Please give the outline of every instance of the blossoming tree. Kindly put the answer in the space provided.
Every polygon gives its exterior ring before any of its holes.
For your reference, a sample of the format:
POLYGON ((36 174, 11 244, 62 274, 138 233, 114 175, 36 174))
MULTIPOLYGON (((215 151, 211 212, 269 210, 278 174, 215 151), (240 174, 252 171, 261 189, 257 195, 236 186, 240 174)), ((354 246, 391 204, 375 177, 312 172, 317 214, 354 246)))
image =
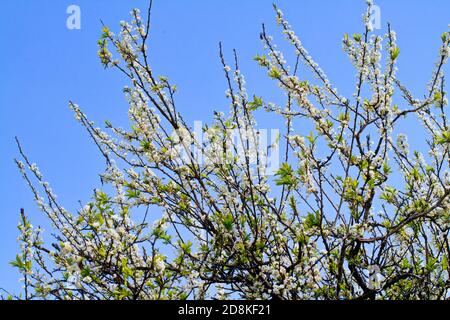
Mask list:
POLYGON ((291 68, 264 28, 260 35, 266 54, 255 56, 256 61, 287 97, 284 105, 266 102, 262 97, 248 97, 236 53, 232 64, 228 65, 221 46, 220 51, 230 104, 229 114, 216 112, 212 124, 203 126, 205 138, 201 140, 185 122, 175 103, 176 88, 168 79, 153 72, 147 52, 151 9, 143 20, 138 10, 133 10, 131 23, 122 22, 117 36, 105 25, 98 43, 101 62, 105 67, 118 69, 131 83, 124 89, 129 105, 130 130, 119 128, 107 121, 105 131, 95 126, 75 103, 69 103, 76 117, 88 132, 108 165, 100 177, 106 189, 95 191, 92 200, 77 212, 68 212, 57 200, 49 185, 18 143, 22 159, 16 162, 40 209, 53 223, 54 239, 43 241, 40 228, 34 228, 23 211, 19 225, 21 250, 12 264, 23 274, 25 291, 20 297, 28 299, 205 299, 213 298, 274 299, 441 299, 449 298, 450 162, 449 157, 450 131, 447 117, 444 68, 449 56, 450 32, 443 33, 439 55, 425 98, 415 98, 396 76, 396 64, 400 51, 396 44, 396 34, 389 28, 384 38, 371 33, 370 2, 364 17, 364 32, 343 38, 343 48, 356 70, 356 88, 352 97, 343 97, 303 46, 280 10, 275 7, 277 23, 294 50, 296 59, 291 68), (279 141, 262 147, 255 120, 258 108, 283 119, 286 124, 279 141), (420 123, 427 147, 419 151, 410 150, 406 136, 396 132, 396 125, 406 118, 420 123), (273 177, 267 170, 267 156, 277 143, 282 151, 281 165, 273 177), (308 121, 314 129, 309 132, 294 131, 300 121, 308 121), (298 71, 301 64, 316 78, 308 82, 298 71), (393 103, 396 91, 404 98, 399 105, 393 103), (230 139, 231 132, 238 132, 239 140, 230 139))

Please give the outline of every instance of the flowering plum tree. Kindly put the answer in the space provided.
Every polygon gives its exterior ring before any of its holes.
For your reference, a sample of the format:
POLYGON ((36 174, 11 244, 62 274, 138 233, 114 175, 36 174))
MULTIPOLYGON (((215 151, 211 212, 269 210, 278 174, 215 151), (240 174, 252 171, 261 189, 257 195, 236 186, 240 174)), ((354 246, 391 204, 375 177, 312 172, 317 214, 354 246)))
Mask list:
POLYGON ((396 33, 389 28, 384 37, 373 34, 370 20, 371 2, 364 16, 364 33, 343 37, 343 49, 356 69, 356 88, 352 97, 343 97, 303 46, 280 10, 275 7, 277 23, 296 54, 291 68, 263 26, 260 37, 267 54, 254 57, 256 61, 286 96, 285 104, 270 103, 257 96, 249 99, 235 51, 232 65, 228 65, 221 45, 220 52, 230 105, 230 113, 216 112, 210 125, 203 125, 203 140, 186 124, 175 103, 176 88, 166 77, 155 75, 147 51, 151 9, 143 20, 138 10, 133 10, 131 23, 121 22, 119 35, 104 26, 98 43, 101 62, 105 67, 119 70, 130 81, 124 92, 128 100, 130 129, 119 128, 107 121, 105 130, 96 127, 75 103, 69 103, 77 119, 85 128, 108 164, 101 176, 105 190, 96 190, 91 201, 75 213, 64 209, 39 171, 18 144, 22 159, 16 162, 40 209, 51 220, 54 230, 54 241, 43 241, 40 228, 34 228, 23 213, 19 224, 21 251, 12 264, 23 274, 26 299, 228 299, 444 299, 449 297, 450 174, 449 169, 450 130, 447 117, 444 68, 449 56, 450 32, 444 32, 437 62, 424 98, 415 98, 396 76, 396 64, 400 51, 396 44, 396 33), (256 122, 258 110, 266 110, 286 123, 280 139, 265 147, 259 138, 256 122), (406 136, 397 132, 397 125, 406 118, 421 124, 426 143, 421 151, 410 150, 406 136), (267 158, 279 146, 281 163, 274 176, 269 172, 267 158), (312 129, 305 133, 299 124, 306 121, 312 129), (402 96, 398 105, 393 102, 395 92, 402 96), (315 77, 306 81, 306 72, 315 77), (237 132, 237 141, 230 137, 237 132))

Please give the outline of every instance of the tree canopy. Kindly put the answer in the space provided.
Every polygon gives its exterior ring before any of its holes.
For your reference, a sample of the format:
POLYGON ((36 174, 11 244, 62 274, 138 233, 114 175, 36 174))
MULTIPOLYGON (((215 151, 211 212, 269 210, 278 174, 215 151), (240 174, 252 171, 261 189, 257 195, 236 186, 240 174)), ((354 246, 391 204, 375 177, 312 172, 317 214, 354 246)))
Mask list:
POLYGON ((200 136, 186 123, 175 102, 176 88, 166 76, 156 75, 152 68, 147 46, 151 17, 151 5, 143 19, 138 9, 131 11, 131 22, 121 22, 118 35, 105 25, 98 43, 98 55, 104 67, 120 71, 130 82, 123 90, 129 104, 128 115, 131 128, 120 128, 107 121, 103 129, 96 126, 75 102, 69 102, 75 116, 87 131, 106 162, 106 168, 100 177, 105 189, 95 191, 90 202, 76 212, 70 212, 62 206, 39 170, 18 143, 21 157, 16 162, 40 209, 53 224, 52 240, 44 240, 40 229, 34 227, 23 212, 19 226, 21 251, 12 263, 24 276, 24 293, 19 297, 29 299, 443 299, 449 298, 450 163, 449 154, 450 138, 444 68, 450 53, 450 33, 445 31, 425 97, 417 97, 398 79, 396 64, 402 55, 390 25, 385 36, 374 35, 370 21, 371 4, 369 0, 361 34, 343 35, 342 48, 356 70, 354 95, 343 97, 304 47, 280 9, 274 6, 277 25, 293 49, 295 60, 289 64, 263 25, 260 38, 266 54, 255 55, 255 61, 286 97, 283 105, 266 101, 264 96, 249 97, 235 50, 229 64, 221 45, 219 52, 227 88, 230 109, 229 113, 215 112, 210 124, 204 125, 200 136), (256 121, 262 110, 285 123, 278 139, 269 144, 261 140, 256 121), (410 150, 407 137, 396 129, 405 118, 415 122, 427 139, 423 150, 410 150), (275 174, 270 173, 269 153, 279 152, 281 160, 275 174), (393 94, 403 97, 397 104, 393 94), (307 71, 315 80, 306 80, 307 71), (309 123, 307 132, 300 124, 309 123))

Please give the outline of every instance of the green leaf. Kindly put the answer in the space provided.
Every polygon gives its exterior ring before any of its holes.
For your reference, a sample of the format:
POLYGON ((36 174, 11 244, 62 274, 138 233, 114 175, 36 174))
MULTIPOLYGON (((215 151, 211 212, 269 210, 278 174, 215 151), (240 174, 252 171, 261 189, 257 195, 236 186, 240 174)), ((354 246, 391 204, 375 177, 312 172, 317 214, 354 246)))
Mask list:
POLYGON ((126 258, 122 258, 121 263, 121 268, 122 272, 125 277, 126 278, 131 277, 133 275, 133 271, 128 266, 128 259, 126 258))
POLYGON ((123 288, 117 289, 116 289, 115 293, 114 291, 115 297, 118 300, 122 300, 130 296, 131 296, 131 292, 129 292, 125 287, 121 287, 123 288))
POLYGON ((32 262, 31 260, 27 260, 25 263, 25 270, 27 271, 31 271, 32 267, 32 262))
POLYGON ((415 166, 411 171, 410 173, 412 178, 415 180, 419 180, 420 176, 420 174, 417 168, 415 166))
POLYGON ((400 51, 401 50, 397 47, 395 47, 391 49, 391 59, 392 61, 396 60, 399 55, 400 51))
POLYGON ((438 259, 436 258, 430 257, 427 262, 426 267, 426 269, 430 272, 434 271, 436 267, 436 263, 438 259))
POLYGON ((151 147, 151 143, 150 142, 146 140, 142 140, 140 143, 141 146, 144 151, 149 151, 151 147))
POLYGON ((383 172, 386 176, 390 174, 391 172, 392 174, 392 171, 387 162, 384 162, 383 165, 383 172))
POLYGON ((256 55, 254 58, 255 62, 256 60, 260 66, 267 67, 268 65, 267 57, 264 55, 256 55))
POLYGON ((261 97, 258 97, 254 95, 253 97, 253 101, 248 103, 248 105, 251 110, 255 110, 262 106, 263 105, 263 101, 261 97))
POLYGON ((387 201, 388 203, 392 203, 395 202, 396 197, 397 193, 397 190, 391 187, 387 186, 384 188, 384 192, 380 195, 380 199, 387 201))
POLYGON ((313 213, 309 212, 305 220, 305 225, 309 228, 311 228, 315 226, 320 226, 320 213, 321 212, 317 211, 313 213))
POLYGON ((353 34, 353 39, 358 42, 362 41, 360 40, 362 39, 360 34, 355 34, 357 33, 353 34))
POLYGON ((272 79, 277 79, 281 78, 282 74, 280 70, 274 66, 270 69, 269 73, 269 77, 274 78, 272 79))
POLYGON ((446 255, 444 254, 441 262, 442 266, 443 271, 444 270, 447 270, 448 268, 448 263, 446 255))
POLYGON ((306 137, 308 141, 309 141, 311 145, 314 144, 316 139, 312 131, 311 131, 309 135, 306 137))
POLYGON ((98 213, 95 217, 96 222, 98 222, 100 226, 104 224, 105 221, 101 213, 98 213))
POLYGON ((296 185, 297 181, 294 175, 293 169, 291 167, 288 163, 282 163, 280 168, 278 170, 275 175, 279 177, 275 180, 276 185, 286 185, 290 187, 292 187, 296 185))
POLYGON ((425 170, 426 168, 426 171, 428 174, 436 172, 435 171, 435 170, 432 166, 426 165, 425 170))
POLYGON ((102 38, 107 38, 109 34, 110 31, 108 27, 107 26, 103 26, 102 29, 102 34, 101 38, 104 39, 102 38))
POLYGON ((450 131, 443 131, 440 136, 438 136, 436 140, 437 144, 446 144, 450 143, 450 131))
POLYGON ((346 32, 344 35, 343 42, 346 44, 348 44, 349 38, 349 36, 346 32))
POLYGON ((108 196, 103 192, 97 189, 95 197, 97 202, 100 204, 98 205, 106 205, 109 201, 108 196))
POLYGON ((185 253, 190 254, 192 250, 192 242, 190 241, 186 241, 188 242, 182 243, 181 242, 180 247, 185 253))
POLYGON ((130 199, 137 198, 139 197, 141 192, 139 190, 133 189, 128 189, 126 193, 127 198, 130 199))
POLYGON ((86 267, 81 271, 81 275, 84 277, 90 276, 91 271, 89 267, 88 266, 86 267))
POLYGON ((10 263, 13 267, 17 267, 19 269, 23 269, 24 267, 24 263, 21 258, 20 255, 16 255, 16 259, 15 260, 10 262, 10 263))
POLYGON ((227 213, 223 218, 222 220, 225 227, 228 231, 231 231, 233 227, 233 225, 234 219, 232 214, 231 213, 227 213))
POLYGON ((434 94, 434 98, 433 96, 435 102, 438 103, 440 103, 442 99, 442 93, 440 91, 436 91, 434 94))

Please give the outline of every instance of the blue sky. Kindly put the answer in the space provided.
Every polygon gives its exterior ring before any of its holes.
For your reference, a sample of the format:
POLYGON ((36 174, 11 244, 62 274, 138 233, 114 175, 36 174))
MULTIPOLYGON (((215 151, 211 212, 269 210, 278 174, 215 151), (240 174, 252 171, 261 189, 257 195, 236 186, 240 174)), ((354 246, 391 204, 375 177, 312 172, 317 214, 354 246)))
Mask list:
MULTIPOLYGON (((97 58, 97 41, 101 30, 100 18, 115 31, 119 21, 128 19, 130 10, 135 7, 145 10, 148 1, 90 0, 17 0, 2 2, 0 17, 1 40, 0 79, 0 194, 4 197, 0 204, 0 287, 17 292, 20 287, 18 274, 8 265, 18 250, 16 226, 20 207, 24 207, 35 225, 41 225, 48 230, 49 226, 32 201, 32 196, 14 165, 13 160, 18 155, 13 136, 18 136, 31 160, 37 163, 65 207, 72 210, 78 208, 78 201, 85 202, 90 198, 93 189, 100 186, 98 175, 104 167, 104 163, 83 128, 77 123, 68 107, 68 100, 78 103, 91 119, 101 125, 107 119, 114 123, 126 125, 126 104, 121 89, 128 82, 117 72, 103 69, 97 58), (66 25, 66 9, 71 3, 81 7, 81 30, 67 30, 66 25)), ((261 95, 266 100, 276 99, 278 92, 275 86, 252 59, 255 54, 263 52, 258 35, 261 29, 261 23, 265 22, 269 33, 282 45, 283 41, 276 24, 271 0, 222 1, 200 0, 192 1, 170 0, 155 0, 149 49, 153 66, 157 73, 167 75, 178 87, 178 108, 190 123, 196 120, 210 121, 213 110, 229 110, 224 95, 226 85, 218 56, 218 42, 222 41, 229 58, 234 47, 239 51, 241 69, 246 76, 249 94, 261 95)), ((354 70, 341 49, 341 40, 344 33, 362 32, 361 15, 365 8, 365 0, 317 0, 276 1, 311 54, 344 95, 350 95, 354 86, 354 70)), ((377 0, 376 4, 381 8, 382 29, 376 32, 385 33, 388 20, 396 31, 401 52, 398 66, 400 79, 419 96, 424 95, 436 57, 442 31, 448 31, 450 4, 447 0, 420 1, 396 0, 377 0)), ((279 125, 264 119, 266 127, 279 125)))

